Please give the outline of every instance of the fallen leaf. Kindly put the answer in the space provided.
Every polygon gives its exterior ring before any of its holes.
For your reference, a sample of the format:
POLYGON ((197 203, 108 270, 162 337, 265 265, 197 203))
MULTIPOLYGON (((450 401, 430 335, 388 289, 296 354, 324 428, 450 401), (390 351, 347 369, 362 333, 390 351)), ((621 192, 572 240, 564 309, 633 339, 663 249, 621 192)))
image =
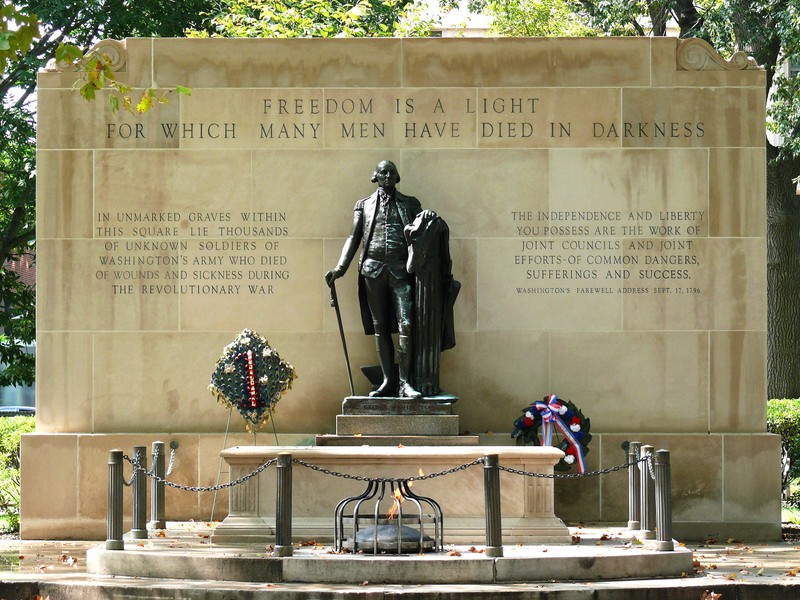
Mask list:
POLYGON ((726 578, 729 580, 736 580, 737 578, 737 574, 735 573, 731 573, 726 576, 726 578))
POLYGON ((205 534, 202 533, 198 534, 198 537, 205 538, 209 538, 210 536, 209 534, 205 534))
POLYGON ((598 540, 599 541, 596 541, 595 545, 599 546, 603 546, 604 545, 602 541, 598 540))
POLYGON ((604 535, 603 533, 599 539, 599 540, 604 541, 612 539, 610 536, 604 533, 604 535))
POLYGON ((791 577, 795 577, 797 575, 797 571, 795 569, 791 569, 785 572, 784 573, 784 574, 791 577))
POLYGON ((693 562, 693 568, 696 574, 697 573, 701 573, 705 571, 706 567, 696 559, 694 559, 693 562))
POLYGON ((461 552, 457 550, 452 550, 447 554, 450 556, 458 557, 462 556, 461 552))
POLYGON ((762 566, 756 573, 757 576, 763 576, 764 570, 764 569, 762 566))
POLYGON ((367 580, 363 581, 360 585, 362 586, 366 586, 369 585, 369 581, 367 580))
POLYGON ((157 530, 155 534, 155 537, 166 537, 166 534, 164 530, 157 530))
POLYGON ((572 544, 579 544, 581 540, 580 536, 576 535, 572 535, 571 540, 572 544))
POLYGON ((718 594, 712 591, 705 590, 700 598, 700 600, 716 600, 721 598, 723 594, 718 594))
POLYGON ((727 543, 731 544, 734 543, 740 544, 742 543, 741 540, 736 539, 731 537, 732 538, 728 538, 727 543))
POLYGON ((469 548, 469 552, 474 553, 483 553, 485 552, 485 548, 477 549, 476 547, 472 546, 469 548))

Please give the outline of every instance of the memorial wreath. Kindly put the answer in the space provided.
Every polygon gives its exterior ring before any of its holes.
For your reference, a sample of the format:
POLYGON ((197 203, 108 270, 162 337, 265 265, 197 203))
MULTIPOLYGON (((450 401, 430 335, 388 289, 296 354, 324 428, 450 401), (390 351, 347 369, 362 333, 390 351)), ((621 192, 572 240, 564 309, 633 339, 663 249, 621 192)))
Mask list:
POLYGON ((291 389, 293 381, 297 376, 293 366, 281 359, 277 351, 271 347, 266 339, 250 329, 244 329, 231 344, 225 347, 212 375, 209 389, 219 402, 230 409, 236 409, 247 423, 247 431, 255 431, 265 424, 269 419, 274 406, 285 392, 291 389))
POLYGON ((557 395, 551 394, 523 409, 521 417, 515 420, 511 435, 520 446, 528 444, 556 446, 566 454, 553 469, 557 471, 568 471, 575 465, 579 473, 585 473, 585 456, 589 450, 588 445, 592 437, 590 433, 590 419, 585 417, 572 401, 559 399, 557 395), (541 428, 541 439, 539 434, 541 428))

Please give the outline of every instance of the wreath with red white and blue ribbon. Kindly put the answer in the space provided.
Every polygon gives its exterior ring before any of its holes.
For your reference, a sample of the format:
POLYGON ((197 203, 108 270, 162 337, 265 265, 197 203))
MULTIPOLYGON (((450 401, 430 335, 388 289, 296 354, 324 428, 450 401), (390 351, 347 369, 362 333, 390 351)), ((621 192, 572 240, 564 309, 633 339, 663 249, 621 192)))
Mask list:
POLYGON ((520 446, 528 444, 556 446, 566 454, 553 469, 560 471, 569 471, 574 464, 579 473, 584 473, 586 469, 585 457, 589 450, 588 445, 592 437, 590 433, 590 419, 585 417, 572 401, 559 399, 554 393, 522 410, 522 416, 515 421, 511 435, 520 446), (541 429, 541 439, 539 434, 541 429))

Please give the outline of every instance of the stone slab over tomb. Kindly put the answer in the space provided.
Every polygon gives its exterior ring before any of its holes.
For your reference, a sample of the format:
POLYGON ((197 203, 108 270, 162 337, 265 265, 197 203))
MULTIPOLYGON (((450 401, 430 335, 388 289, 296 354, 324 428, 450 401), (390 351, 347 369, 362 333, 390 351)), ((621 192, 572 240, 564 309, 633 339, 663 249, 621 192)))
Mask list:
MULTIPOLYGON (((282 452, 290 452, 292 457, 319 468, 355 476, 374 478, 408 478, 434 474, 473 462, 488 454, 497 454, 501 466, 549 475, 564 453, 551 447, 376 447, 324 448, 250 446, 227 449, 220 454, 230 468, 231 480, 244 476, 282 452)), ((559 543, 569 541, 569 530, 554 513, 553 480, 501 472, 502 522, 504 543, 559 543)), ((486 542, 483 474, 483 463, 430 479, 412 482, 414 493, 432 498, 441 505, 444 516, 444 543, 482 544, 486 542)), ((292 468, 293 520, 293 538, 331 541, 333 535, 335 507, 340 501, 364 492, 366 483, 323 472, 295 463, 292 468)), ((228 516, 216 529, 213 538, 214 543, 269 542, 274 539, 276 484, 274 469, 269 468, 236 488, 231 492, 228 516)), ((372 512, 374 504, 372 500, 363 511, 372 512)))

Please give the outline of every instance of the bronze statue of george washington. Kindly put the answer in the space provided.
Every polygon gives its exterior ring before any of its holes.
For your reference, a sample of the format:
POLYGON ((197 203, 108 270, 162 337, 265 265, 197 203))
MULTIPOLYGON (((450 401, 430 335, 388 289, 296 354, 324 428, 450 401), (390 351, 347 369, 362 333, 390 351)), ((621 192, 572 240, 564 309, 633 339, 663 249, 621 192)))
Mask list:
MULTIPOLYGON (((361 312, 365 333, 374 335, 383 378, 382 383, 369 395, 385 397, 419 398, 423 395, 413 384, 415 349, 412 343, 415 327, 425 315, 419 310, 415 311, 416 277, 410 272, 423 267, 425 250, 415 256, 411 236, 416 232, 435 222, 446 228, 444 222, 432 211, 422 209, 419 201, 414 197, 404 195, 395 189, 400 177, 395 164, 385 159, 376 166, 371 181, 379 186, 372 195, 356 202, 352 226, 337 265, 324 276, 329 286, 338 278, 344 275, 360 247, 358 266, 361 312), (395 381, 393 332, 398 332, 397 364, 397 379, 395 381)), ((436 386, 425 389, 425 395, 435 395, 438 391, 438 355, 442 345, 437 343, 436 386)), ((452 338, 452 303, 450 303, 450 334, 452 338)), ((442 319, 438 318, 438 327, 442 328, 442 319)))

